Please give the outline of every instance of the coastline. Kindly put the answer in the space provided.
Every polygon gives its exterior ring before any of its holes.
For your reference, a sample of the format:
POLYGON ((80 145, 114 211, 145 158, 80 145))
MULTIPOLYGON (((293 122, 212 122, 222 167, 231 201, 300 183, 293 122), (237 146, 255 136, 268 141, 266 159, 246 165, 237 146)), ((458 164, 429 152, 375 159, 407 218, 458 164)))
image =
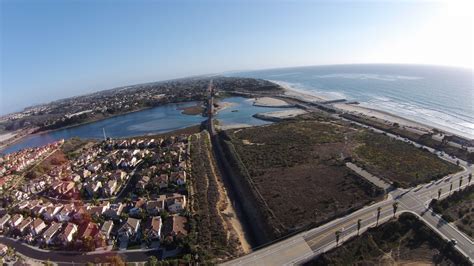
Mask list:
MULTIPOLYGON (((435 125, 431 125, 427 123, 420 122, 413 119, 409 119, 396 114, 379 109, 377 109, 366 107, 360 104, 346 103, 334 103, 330 105, 342 111, 367 117, 374 117, 379 120, 389 123, 396 123, 417 134, 425 134, 431 132, 435 129, 448 135, 456 136, 467 140, 471 140, 474 138, 459 134, 456 130, 444 127, 440 127, 435 125)), ((327 101, 328 99, 314 92, 303 90, 299 90, 287 82, 283 82, 271 80, 273 82, 281 86, 285 90, 284 95, 307 101, 327 101)))
POLYGON ((421 134, 426 134, 432 132, 434 127, 415 121, 384 111, 377 109, 370 108, 355 104, 341 103, 337 103, 332 105, 337 109, 342 110, 351 114, 361 115, 368 118, 375 118, 387 124, 392 124, 396 123, 410 131, 414 133, 421 134))

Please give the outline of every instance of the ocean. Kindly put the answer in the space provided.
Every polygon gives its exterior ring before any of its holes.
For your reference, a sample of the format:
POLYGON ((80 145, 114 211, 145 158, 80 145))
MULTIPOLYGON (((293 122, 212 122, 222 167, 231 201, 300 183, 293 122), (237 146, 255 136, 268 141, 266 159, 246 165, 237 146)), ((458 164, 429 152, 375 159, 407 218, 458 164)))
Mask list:
POLYGON ((473 71, 469 69, 436 66, 414 65, 398 65, 367 64, 363 65, 336 65, 287 68, 231 73, 226 76, 233 76, 259 78, 278 82, 304 92, 329 99, 335 99, 344 98, 351 101, 359 101, 361 106, 381 110, 469 138, 474 140, 474 94, 473 71))

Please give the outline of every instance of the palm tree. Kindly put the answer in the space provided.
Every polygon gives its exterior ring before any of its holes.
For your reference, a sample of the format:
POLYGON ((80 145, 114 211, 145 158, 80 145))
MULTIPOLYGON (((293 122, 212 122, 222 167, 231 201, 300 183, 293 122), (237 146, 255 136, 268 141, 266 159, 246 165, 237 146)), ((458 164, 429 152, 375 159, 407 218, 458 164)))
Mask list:
POLYGON ((376 226, 377 226, 379 221, 381 209, 381 207, 378 207, 377 210, 377 215, 376 226))
POLYGON ((439 188, 438 193, 438 201, 440 197, 442 192, 442 188, 439 188))
POLYGON ((393 216, 395 217, 396 212, 398 208, 398 202, 394 202, 392 206, 393 206, 393 216))
POLYGON ((357 222, 357 234, 358 236, 361 228, 361 224, 362 220, 360 219, 358 219, 357 222))
POLYGON ((472 179, 472 174, 471 172, 468 176, 468 183, 469 185, 472 179))
POLYGON ((461 190, 461 188, 463 180, 463 176, 461 176, 459 182, 459 190, 461 190))
POLYGON ((450 194, 452 192, 453 184, 451 181, 450 186, 450 194))
POLYGON ((342 231, 338 230, 335 232, 336 240, 336 245, 337 247, 340 238, 341 232, 342 231))

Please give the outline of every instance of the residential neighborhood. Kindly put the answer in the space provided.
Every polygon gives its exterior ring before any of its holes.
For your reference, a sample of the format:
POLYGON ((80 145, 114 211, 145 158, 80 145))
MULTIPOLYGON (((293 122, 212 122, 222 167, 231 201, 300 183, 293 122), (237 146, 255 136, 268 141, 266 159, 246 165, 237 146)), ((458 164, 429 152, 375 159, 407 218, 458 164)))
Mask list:
POLYGON ((2 177, 16 174, 34 178, 23 178, 19 184, 1 192, 0 229, 1 235, 20 240, 43 249, 92 251, 97 250, 159 248, 166 241, 166 246, 175 247, 175 243, 188 234, 187 215, 187 187, 190 168, 188 135, 174 137, 129 139, 109 139, 80 147, 78 152, 65 155, 66 160, 47 160, 55 162, 47 167, 48 171, 40 175, 30 175, 20 170, 34 165, 42 155, 60 149, 64 141, 57 142, 34 150, 27 150, 5 156, 0 159, 2 177))

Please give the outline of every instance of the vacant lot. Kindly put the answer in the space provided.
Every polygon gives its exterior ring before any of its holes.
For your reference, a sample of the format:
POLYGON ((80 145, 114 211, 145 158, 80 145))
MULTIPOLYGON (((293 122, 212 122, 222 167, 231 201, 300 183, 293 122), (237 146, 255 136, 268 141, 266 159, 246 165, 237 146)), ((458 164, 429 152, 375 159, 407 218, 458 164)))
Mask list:
POLYGON ((468 235, 472 238, 474 237, 474 186, 471 186, 461 191, 456 191, 450 196, 440 201, 435 201, 431 204, 434 211, 442 215, 445 220, 452 222, 462 231, 468 235))
POLYGON ((410 214, 402 214, 399 219, 369 230, 358 237, 356 237, 349 241, 308 263, 306 265, 417 265, 471 265, 453 247, 443 240, 433 232, 425 225, 410 214))
POLYGON ((357 164, 364 167, 371 173, 397 183, 402 187, 410 187, 436 179, 461 170, 460 168, 440 159, 435 155, 406 143, 394 140, 384 135, 365 132, 359 135, 357 139, 359 144, 355 149, 355 154, 354 158, 357 164))
POLYGON ((351 141, 358 130, 328 122, 306 121, 275 123, 274 125, 227 131, 227 135, 236 153, 242 167, 241 171, 244 178, 248 178, 264 202, 262 207, 268 210, 268 222, 278 236, 311 224, 321 223, 360 207, 376 199, 380 191, 348 170, 341 159, 341 153, 350 154, 351 141))
POLYGON ((229 146, 228 150, 235 159, 237 172, 249 182, 254 191, 255 199, 263 209, 260 213, 265 213, 267 222, 273 230, 276 236, 311 225, 319 224, 356 209, 377 199, 381 191, 345 167, 345 161, 350 160, 374 174, 384 178, 400 186, 407 187, 426 182, 457 171, 458 167, 447 163, 426 151, 400 141, 395 141, 384 135, 375 133, 346 123, 325 118, 310 117, 264 126, 226 131, 224 138, 229 146))

